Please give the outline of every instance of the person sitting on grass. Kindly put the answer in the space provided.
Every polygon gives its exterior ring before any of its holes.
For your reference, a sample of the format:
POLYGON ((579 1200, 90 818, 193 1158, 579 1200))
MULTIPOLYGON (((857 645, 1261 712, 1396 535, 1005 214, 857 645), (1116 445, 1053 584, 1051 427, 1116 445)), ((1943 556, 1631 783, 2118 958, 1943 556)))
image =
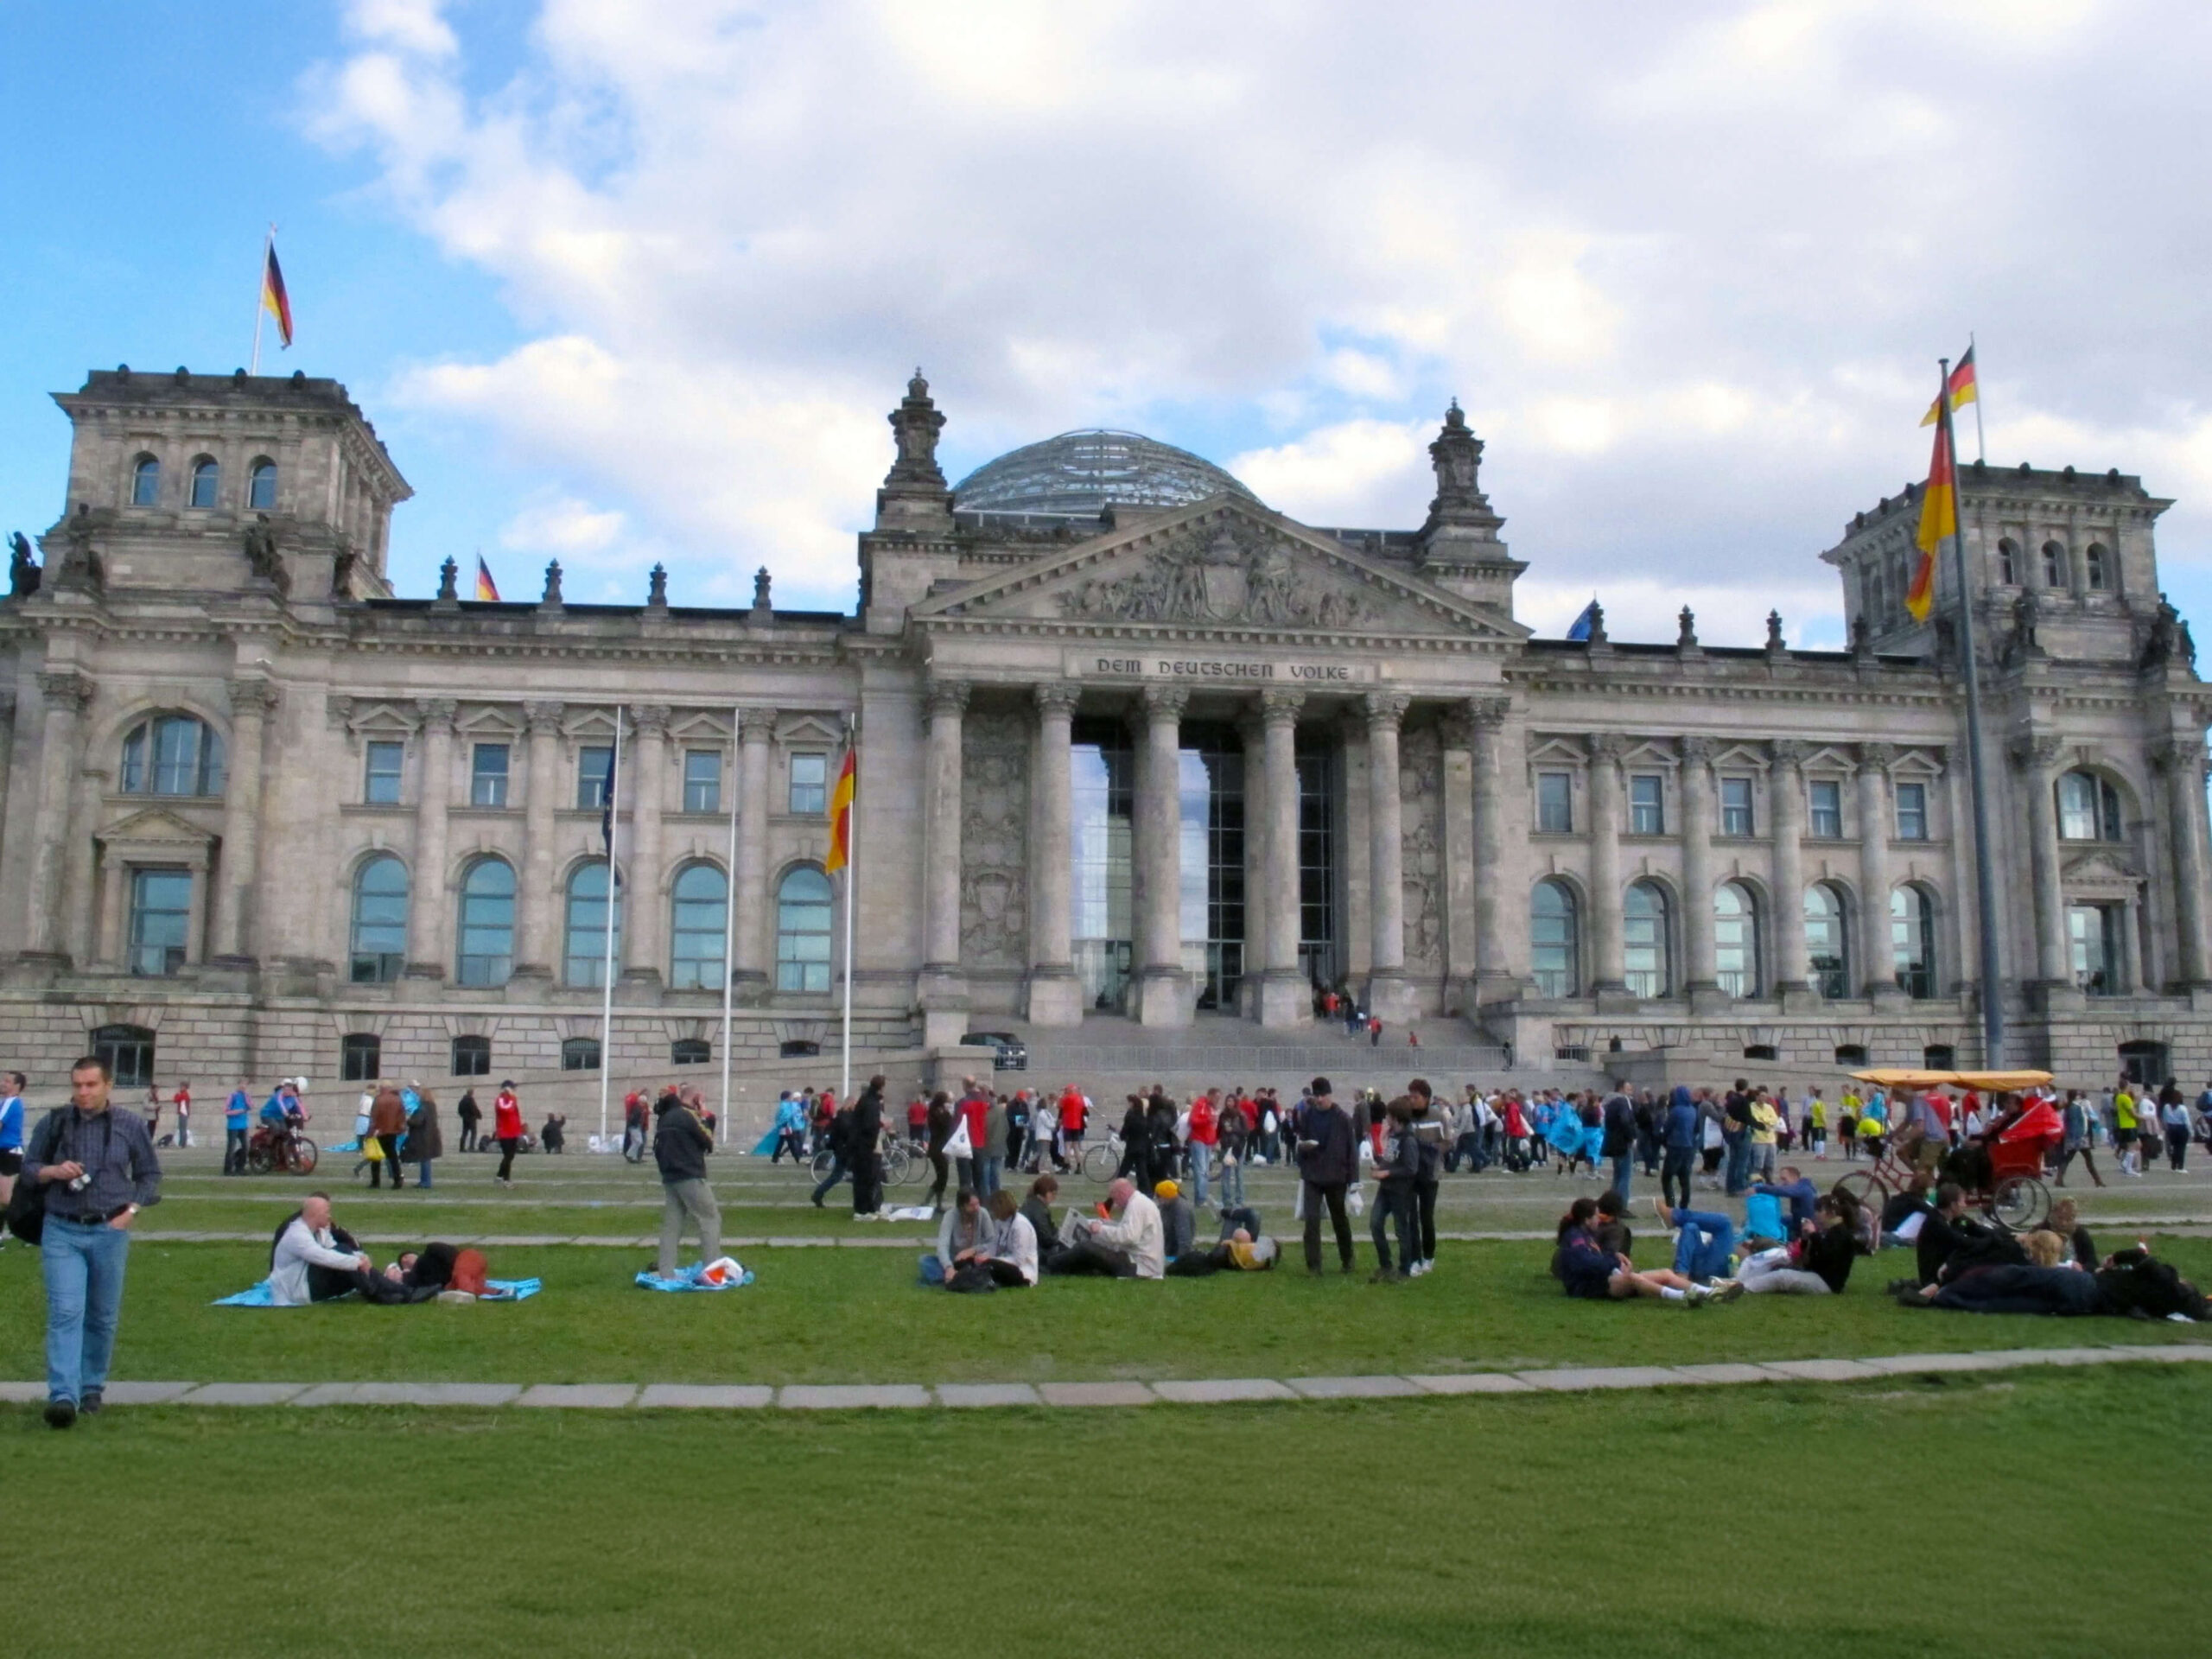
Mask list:
POLYGON ((924 1280, 934 1283, 947 1283, 960 1266, 988 1253, 990 1234, 979 1193, 971 1187, 958 1188, 954 1205, 946 1210, 940 1221, 936 1251, 921 1261, 924 1280))
POLYGON ((1814 1184, 1802 1175, 1799 1166, 1783 1166, 1779 1172, 1781 1180, 1757 1183, 1751 1189, 1753 1193, 1771 1196, 1786 1201, 1789 1206, 1790 1228, 1800 1236, 1815 1217, 1819 1194, 1814 1184))
POLYGON ((1841 1293, 1847 1283, 1856 1250, 1855 1218, 1844 1208, 1850 1201, 1847 1193, 1818 1198, 1814 1215, 1800 1223, 1800 1236, 1793 1244, 1758 1252, 1741 1262, 1734 1277, 1745 1293, 1819 1295, 1841 1293))
POLYGON ((1938 1284, 1946 1267, 1967 1242, 1956 1224, 1964 1217, 1967 1205, 1963 1189, 1955 1182, 1945 1181, 1936 1190, 1933 1207, 1925 1216, 1915 1243, 1918 1284, 1923 1288, 1938 1284))
POLYGON ((1126 1178, 1116 1179, 1109 1188, 1109 1219, 1079 1217, 1069 1224, 1069 1243, 1047 1265, 1047 1271, 1061 1274, 1085 1274, 1154 1280, 1163 1277, 1166 1263, 1161 1220, 1158 1206, 1126 1178))
POLYGON ((2092 1236, 2079 1221, 2077 1208, 2074 1201, 2069 1198, 2057 1201, 2052 1207, 2045 1224, 2046 1228, 2067 1241, 2073 1261, 2085 1271, 2095 1271, 2101 1263, 2092 1236))
POLYGON ((1021 1212, 1011 1192, 1002 1188, 993 1193, 987 1207, 993 1224, 984 1249, 978 1258, 997 1287, 1018 1288, 1035 1286, 1040 1271, 1038 1238, 1028 1219, 1021 1212))
POLYGON ((1633 1256, 1633 1232, 1628 1223, 1629 1203, 1618 1190, 1609 1188, 1596 1195, 1596 1217, 1591 1225, 1593 1236, 1601 1249, 1609 1255, 1633 1256))
POLYGON ((1041 1256, 1047 1256, 1061 1247, 1057 1226, 1052 1217, 1051 1205, 1059 1191, 1058 1180, 1050 1174, 1042 1174, 1035 1179, 1020 1206, 1020 1213, 1029 1222, 1041 1256))
POLYGON ((1662 1225, 1676 1233, 1674 1269, 1678 1275, 1695 1282, 1707 1283, 1728 1279, 1735 1236, 1733 1222, 1726 1215, 1673 1206, 1662 1199, 1656 1203, 1656 1211, 1662 1225))
POLYGON ((279 1227, 272 1243, 269 1281, 272 1305, 292 1306, 333 1300, 353 1294, 378 1303, 404 1303, 424 1300, 436 1294, 436 1287, 423 1288, 403 1274, 399 1281, 375 1273, 371 1259, 348 1232, 334 1224, 327 1193, 312 1192, 299 1211, 279 1227))
MULTIPOLYGON (((1740 1286, 1710 1290, 1679 1273, 1667 1269, 1637 1272, 1624 1255, 1608 1255, 1600 1248, 1589 1224, 1573 1222, 1573 1211, 1562 1225, 1560 1247, 1554 1262, 1568 1297, 1586 1300, 1621 1300, 1646 1297, 1696 1306, 1711 1300, 1726 1300, 1741 1294, 1740 1286)), ((1577 1199, 1575 1208, 1587 1201, 1577 1199)))
POLYGON ((1165 1257, 1171 1262, 1194 1247, 1196 1229, 1195 1212, 1191 1200, 1182 1198, 1179 1183, 1173 1179, 1160 1180, 1154 1188, 1154 1200, 1160 1211, 1165 1257))

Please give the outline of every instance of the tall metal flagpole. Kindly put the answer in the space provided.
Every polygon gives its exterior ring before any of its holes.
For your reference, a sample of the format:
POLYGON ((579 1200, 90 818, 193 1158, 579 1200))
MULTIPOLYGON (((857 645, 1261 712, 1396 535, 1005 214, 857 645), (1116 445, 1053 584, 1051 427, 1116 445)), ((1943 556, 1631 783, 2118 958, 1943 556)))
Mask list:
POLYGON ((272 248, 276 226, 271 222, 265 235, 264 256, 257 272, 254 331, 249 373, 257 376, 265 296, 270 251, 272 248))
MULTIPOLYGON (((843 982, 841 1090, 840 1101, 847 1103, 852 1100, 851 1033, 853 952, 857 840, 860 815, 857 810, 858 777, 855 758, 854 799, 847 805, 848 836, 845 867, 843 982)), ((853 716, 848 715, 845 721, 848 755, 854 753, 857 730, 853 716)))
POLYGON ((720 1135, 724 1144, 728 1142, 730 1119, 731 1057, 736 867, 739 828, 736 773, 741 753, 741 710, 734 707, 731 751, 733 763, 728 779, 730 789, 729 830, 726 865, 725 925, 725 946, 722 972, 722 1000, 720 1135))
POLYGON ((607 1135, 612 1049, 612 995, 613 985, 614 944, 620 911, 620 882, 617 861, 620 822, 619 791, 622 730, 627 706, 618 705, 613 745, 609 770, 607 804, 607 877, 604 931, 605 944, 602 981, 601 1083, 599 1135, 603 1147, 607 1135))
POLYGON ((1979 918, 1979 945, 1985 1068, 1999 1071, 2004 1065, 2004 1020, 1998 951, 1997 904, 1991 847, 1976 650, 1965 550, 1956 448, 1949 391, 1949 359, 1941 362, 1938 402, 1942 433, 1953 472, 1951 535, 1960 620, 1960 646, 1963 658, 1979 918))

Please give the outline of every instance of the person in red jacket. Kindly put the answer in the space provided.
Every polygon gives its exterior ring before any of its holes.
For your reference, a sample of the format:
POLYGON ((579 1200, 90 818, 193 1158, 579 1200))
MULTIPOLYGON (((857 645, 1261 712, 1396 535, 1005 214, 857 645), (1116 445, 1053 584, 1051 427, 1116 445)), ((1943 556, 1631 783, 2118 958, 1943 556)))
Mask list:
POLYGON ((1055 1147, 1055 1161, 1060 1173, 1067 1173, 1072 1165, 1080 1163, 1083 1154, 1087 1117, 1084 1098, 1074 1084, 1069 1084, 1059 1098, 1058 1109, 1059 1133, 1055 1147))
POLYGON ((502 1156, 496 1179, 502 1185, 512 1185, 512 1167, 524 1130, 523 1115, 512 1080, 503 1080, 494 1103, 494 1136, 501 1149, 502 1156))
POLYGON ((1186 1145, 1192 1182, 1192 1204, 1201 1208, 1208 1202, 1208 1180, 1211 1163, 1218 1141, 1218 1109, 1216 1103, 1217 1090, 1200 1095, 1193 1102, 1189 1115, 1186 1145))

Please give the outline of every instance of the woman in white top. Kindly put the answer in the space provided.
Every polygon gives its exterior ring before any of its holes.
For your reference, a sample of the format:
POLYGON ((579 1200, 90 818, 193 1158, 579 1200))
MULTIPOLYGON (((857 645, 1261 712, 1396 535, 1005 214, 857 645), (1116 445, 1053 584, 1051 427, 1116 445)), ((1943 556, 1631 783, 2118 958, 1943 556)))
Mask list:
POLYGON ((1039 1252, 1036 1234, 1028 1218, 1021 1214, 1012 1192, 1003 1188, 991 1196, 987 1207, 994 1227, 985 1261, 997 1286, 1013 1289, 1035 1286, 1039 1274, 1039 1252))

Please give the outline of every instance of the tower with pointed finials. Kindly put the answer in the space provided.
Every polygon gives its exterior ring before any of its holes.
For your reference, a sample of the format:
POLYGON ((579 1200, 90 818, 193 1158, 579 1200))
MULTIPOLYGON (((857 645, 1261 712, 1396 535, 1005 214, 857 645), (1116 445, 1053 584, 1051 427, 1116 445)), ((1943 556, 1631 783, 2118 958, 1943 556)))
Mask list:
POLYGON ((1419 570, 1430 581, 1510 620, 1513 614, 1513 583, 1527 565, 1512 558, 1498 534, 1504 523, 1478 486, 1478 474, 1484 444, 1468 425, 1456 397, 1449 404, 1439 436, 1428 446, 1436 479, 1436 493, 1417 538, 1419 570))
POLYGON ((937 442, 947 419, 931 399, 929 385, 918 366, 900 404, 887 417, 894 435, 895 459, 878 492, 875 525, 860 537, 860 601, 864 626, 871 632, 895 633, 905 626, 906 607, 928 595, 936 583, 957 577, 960 555, 954 538, 953 496, 937 459, 937 442))

